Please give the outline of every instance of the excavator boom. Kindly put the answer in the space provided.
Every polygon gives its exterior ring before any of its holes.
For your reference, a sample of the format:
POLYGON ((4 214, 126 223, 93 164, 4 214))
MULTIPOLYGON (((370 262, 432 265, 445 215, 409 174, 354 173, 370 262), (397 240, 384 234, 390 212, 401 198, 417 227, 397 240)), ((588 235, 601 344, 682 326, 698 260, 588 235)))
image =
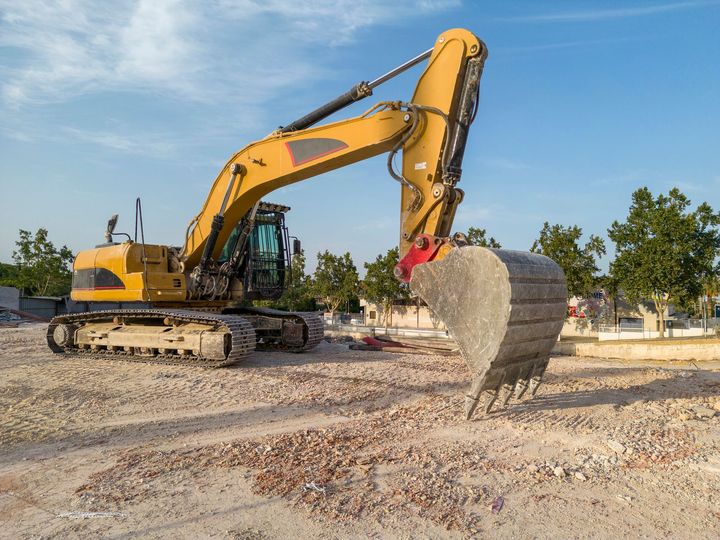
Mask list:
POLYGON ((234 154, 219 173, 200 212, 191 223, 180 257, 186 270, 200 263, 209 240, 212 244, 206 254, 209 258, 217 258, 234 226, 259 199, 273 190, 387 152, 389 173, 402 185, 400 217, 400 251, 402 256, 410 249, 417 233, 449 236, 455 210, 464 196, 455 186, 459 179, 467 134, 477 106, 480 79, 487 52, 486 45, 466 29, 447 30, 438 37, 434 47, 373 81, 358 83, 349 91, 312 112, 234 154), (360 116, 315 127, 311 126, 348 105, 371 95, 374 88, 427 58, 429 62, 417 82, 411 101, 380 102, 360 116), (402 150, 402 171, 394 172, 391 160, 402 150), (215 237, 211 235, 214 220, 220 214, 224 220, 215 237))

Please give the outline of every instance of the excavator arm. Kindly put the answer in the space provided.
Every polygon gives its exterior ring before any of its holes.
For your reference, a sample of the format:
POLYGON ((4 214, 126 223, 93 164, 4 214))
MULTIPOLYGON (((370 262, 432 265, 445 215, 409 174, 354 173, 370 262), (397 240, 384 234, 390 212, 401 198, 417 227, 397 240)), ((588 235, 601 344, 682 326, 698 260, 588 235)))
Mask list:
MULTIPOLYGON (((263 196, 281 187, 384 153, 389 153, 388 164, 392 176, 402 184, 400 219, 400 252, 405 255, 419 233, 440 237, 449 236, 455 210, 462 199, 462 191, 456 188, 469 126, 477 104, 479 82, 487 49, 479 39, 465 29, 448 30, 438 37, 434 48, 400 67, 406 69, 422 58, 429 57, 428 64, 420 78, 410 102, 381 102, 358 117, 314 127, 307 126, 370 94, 374 83, 361 83, 346 94, 266 138, 248 145, 230 158, 217 177, 200 212, 191 223, 180 257, 184 271, 190 271, 210 260, 217 260, 232 230, 263 196), (393 157, 402 150, 402 172, 393 171, 393 157)), ((385 75, 375 86, 387 80, 385 75)))

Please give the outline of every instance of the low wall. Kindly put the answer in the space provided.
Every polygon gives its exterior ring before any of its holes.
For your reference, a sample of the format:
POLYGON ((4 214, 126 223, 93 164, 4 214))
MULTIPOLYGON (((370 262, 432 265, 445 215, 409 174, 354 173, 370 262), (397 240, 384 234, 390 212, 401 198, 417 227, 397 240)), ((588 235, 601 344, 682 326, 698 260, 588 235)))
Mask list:
POLYGON ((715 338, 707 338, 707 340, 667 342, 640 341, 636 342, 558 342, 553 349, 552 354, 586 357, 615 358, 627 360, 651 360, 670 361, 674 360, 687 361, 701 361, 720 360, 720 340, 715 338))
POLYGON ((325 335, 334 337, 343 336, 350 336, 356 339, 360 339, 366 336, 385 335, 390 337, 394 336, 401 337, 416 337, 434 339, 450 339, 446 331, 442 330, 432 330, 411 328, 383 327, 376 327, 353 325, 325 325, 325 335))

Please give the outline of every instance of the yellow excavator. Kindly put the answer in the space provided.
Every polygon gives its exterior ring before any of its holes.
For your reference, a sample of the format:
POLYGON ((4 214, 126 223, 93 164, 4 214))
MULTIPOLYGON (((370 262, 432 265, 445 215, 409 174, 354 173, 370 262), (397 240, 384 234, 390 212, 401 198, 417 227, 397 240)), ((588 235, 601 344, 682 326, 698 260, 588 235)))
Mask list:
POLYGON ((440 317, 456 342, 471 372, 472 384, 464 405, 468 419, 481 402, 484 410, 537 390, 567 309, 564 274, 556 263, 541 255, 471 246, 463 234, 450 235, 453 219, 465 193, 457 187, 469 131, 478 109, 479 85, 488 50, 483 42, 466 29, 451 29, 440 34, 433 47, 371 82, 360 82, 344 94, 232 155, 217 177, 200 212, 190 221, 182 248, 144 243, 141 208, 136 208, 136 238, 114 243, 117 215, 109 221, 104 244, 78 254, 74 262, 71 299, 93 305, 89 312, 57 316, 48 324, 47 341, 53 352, 98 355, 109 358, 207 366, 224 366, 237 363, 256 350, 306 351, 316 346, 323 337, 323 321, 316 313, 290 312, 251 307, 251 300, 276 298, 282 294, 290 269, 290 244, 284 217, 289 208, 260 200, 274 190, 386 152, 389 174, 401 184, 399 262, 394 273, 440 317), (375 87, 427 59, 410 101, 382 101, 357 117, 316 126, 318 122, 349 105, 371 95, 375 87), (395 170, 395 156, 402 151, 402 170, 395 170))

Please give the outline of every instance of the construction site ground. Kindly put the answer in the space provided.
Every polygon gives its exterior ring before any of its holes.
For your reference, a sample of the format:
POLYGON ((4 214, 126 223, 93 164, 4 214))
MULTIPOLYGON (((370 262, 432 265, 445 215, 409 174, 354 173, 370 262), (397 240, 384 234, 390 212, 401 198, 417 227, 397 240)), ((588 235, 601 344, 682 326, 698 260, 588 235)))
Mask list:
POLYGON ((470 382, 462 357, 349 350, 347 343, 323 343, 311 354, 255 353, 242 365, 215 370, 55 356, 46 349, 43 324, 0 329, 0 538, 229 538, 233 539, 336 538, 601 538, 652 537, 717 538, 720 532, 720 368, 716 364, 678 365, 567 357, 553 358, 536 399, 513 404, 504 411, 466 421, 461 415, 463 394, 470 382))

